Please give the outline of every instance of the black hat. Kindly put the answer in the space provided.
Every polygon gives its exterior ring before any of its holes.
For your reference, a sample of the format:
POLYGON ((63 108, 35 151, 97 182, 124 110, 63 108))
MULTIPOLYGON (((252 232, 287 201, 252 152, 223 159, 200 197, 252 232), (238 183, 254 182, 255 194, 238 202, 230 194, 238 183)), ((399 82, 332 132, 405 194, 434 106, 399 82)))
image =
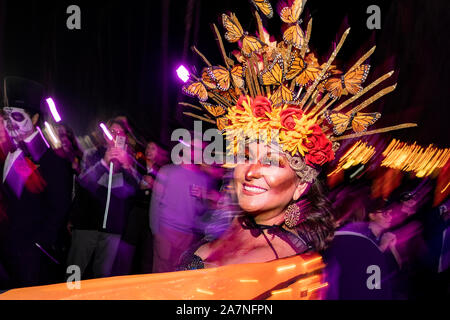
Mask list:
POLYGON ((43 109, 42 107, 44 98, 44 87, 38 82, 18 77, 6 77, 4 80, 4 107, 10 107, 21 108, 29 111, 33 113, 42 113, 43 109))

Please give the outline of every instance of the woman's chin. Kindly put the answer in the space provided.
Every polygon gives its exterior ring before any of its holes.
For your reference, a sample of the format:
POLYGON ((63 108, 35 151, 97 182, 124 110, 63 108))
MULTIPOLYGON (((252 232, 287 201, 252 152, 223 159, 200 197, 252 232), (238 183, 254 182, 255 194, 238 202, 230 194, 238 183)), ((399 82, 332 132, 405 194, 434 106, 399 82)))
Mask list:
POLYGON ((261 205, 252 204, 246 203, 239 203, 240 206, 243 211, 252 215, 258 215, 259 211, 260 213, 262 209, 261 205))

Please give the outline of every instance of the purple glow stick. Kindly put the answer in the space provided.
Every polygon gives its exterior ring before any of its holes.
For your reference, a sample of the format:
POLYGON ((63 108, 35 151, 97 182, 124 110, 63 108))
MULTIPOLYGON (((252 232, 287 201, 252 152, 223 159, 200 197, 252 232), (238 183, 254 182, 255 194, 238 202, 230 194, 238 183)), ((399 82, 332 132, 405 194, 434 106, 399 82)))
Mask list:
POLYGON ((192 146, 181 139, 177 140, 182 144, 187 147, 191 147, 192 146))
POLYGON ((47 256, 54 262, 59 265, 60 263, 48 253, 47 252, 47 251, 42 248, 38 243, 35 243, 36 246, 47 256))
POLYGON ((55 134, 52 128, 48 122, 45 122, 45 125, 48 132, 51 138, 55 145, 58 145, 58 139, 55 134))
POLYGON ((113 141, 114 139, 110 132, 104 123, 101 123, 100 126, 104 133, 110 141, 113 141))
POLYGON ((176 71, 179 78, 185 83, 189 80, 190 76, 190 74, 188 70, 182 65, 176 71))
POLYGON ((48 105, 54 119, 56 123, 59 123, 61 120, 61 118, 56 108, 56 106, 52 98, 47 98, 46 101, 48 105))

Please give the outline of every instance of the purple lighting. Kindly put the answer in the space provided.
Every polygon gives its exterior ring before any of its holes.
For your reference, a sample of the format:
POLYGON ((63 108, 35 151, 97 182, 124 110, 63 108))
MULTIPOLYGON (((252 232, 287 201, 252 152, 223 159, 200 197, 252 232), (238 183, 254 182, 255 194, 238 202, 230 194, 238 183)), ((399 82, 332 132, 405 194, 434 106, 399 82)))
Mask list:
POLYGON ((184 82, 186 83, 189 79, 190 78, 190 74, 188 70, 183 66, 180 66, 177 70, 177 74, 180 79, 184 82))
POLYGON ((45 143, 48 149, 49 147, 50 149, 50 146, 45 137, 42 131, 39 126, 36 126, 37 129, 41 136, 41 137, 45 143))
POLYGON ((179 142, 185 146, 187 147, 191 147, 192 146, 181 139, 179 139, 179 142))
POLYGON ((54 144, 54 145, 58 145, 59 142, 58 139, 55 134, 51 126, 48 122, 46 122, 44 123, 48 133, 49 133, 50 136, 54 144))
POLYGON ((113 141, 114 139, 110 132, 104 123, 101 123, 100 126, 104 133, 110 141, 113 141))
POLYGON ((46 101, 52 114, 54 119, 56 123, 59 123, 61 120, 61 118, 56 108, 56 106, 52 98, 47 98, 46 101))

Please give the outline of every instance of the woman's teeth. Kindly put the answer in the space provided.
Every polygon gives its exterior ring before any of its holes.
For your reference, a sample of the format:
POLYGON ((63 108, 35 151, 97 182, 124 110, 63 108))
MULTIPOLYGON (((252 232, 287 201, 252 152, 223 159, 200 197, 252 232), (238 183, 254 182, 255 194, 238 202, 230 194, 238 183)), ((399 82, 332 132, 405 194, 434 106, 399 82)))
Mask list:
POLYGON ((258 194, 266 192, 267 190, 262 188, 256 187, 245 185, 244 186, 244 190, 254 193, 258 193, 258 194))

